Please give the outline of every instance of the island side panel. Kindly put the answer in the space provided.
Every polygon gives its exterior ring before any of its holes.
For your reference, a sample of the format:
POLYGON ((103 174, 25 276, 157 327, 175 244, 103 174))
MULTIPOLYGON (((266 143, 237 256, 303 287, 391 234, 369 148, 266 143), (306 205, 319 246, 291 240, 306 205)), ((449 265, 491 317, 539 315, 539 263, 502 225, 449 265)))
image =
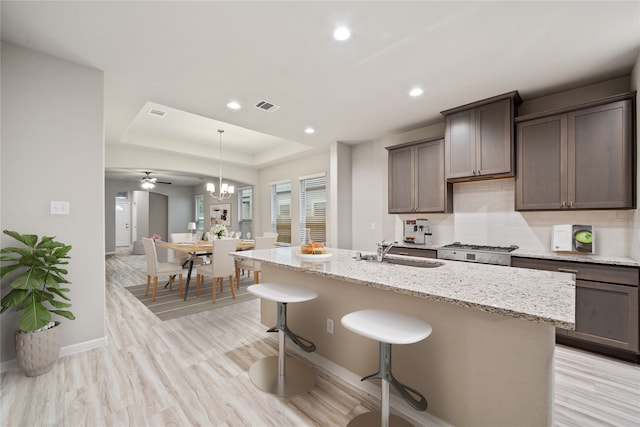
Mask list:
MULTIPOLYGON (((340 320, 343 315, 356 310, 371 308, 389 309, 417 317, 433 325, 433 333, 422 342, 409 345, 393 345, 393 374, 401 381, 423 393, 429 402, 428 412, 458 427, 471 426, 543 426, 552 424, 554 331, 552 326, 504 316, 309 274, 263 263, 262 268, 262 282, 288 283, 314 290, 320 295, 316 300, 288 305, 288 323, 292 331, 316 343, 318 354, 361 376, 376 372, 378 367, 378 343, 350 332, 341 326, 340 320), (335 325, 334 335, 326 332, 326 318, 333 318, 335 325)), ((261 301, 261 323, 272 327, 276 321, 275 303, 261 301)))

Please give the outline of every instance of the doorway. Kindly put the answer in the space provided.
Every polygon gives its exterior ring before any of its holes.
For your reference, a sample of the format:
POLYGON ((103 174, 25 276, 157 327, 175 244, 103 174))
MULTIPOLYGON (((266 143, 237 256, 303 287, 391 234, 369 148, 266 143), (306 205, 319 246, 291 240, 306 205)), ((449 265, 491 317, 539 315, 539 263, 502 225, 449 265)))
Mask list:
POLYGON ((116 247, 129 247, 131 244, 131 230, 130 225, 131 219, 130 204, 129 202, 117 201, 115 206, 116 214, 115 212, 116 222, 116 247))

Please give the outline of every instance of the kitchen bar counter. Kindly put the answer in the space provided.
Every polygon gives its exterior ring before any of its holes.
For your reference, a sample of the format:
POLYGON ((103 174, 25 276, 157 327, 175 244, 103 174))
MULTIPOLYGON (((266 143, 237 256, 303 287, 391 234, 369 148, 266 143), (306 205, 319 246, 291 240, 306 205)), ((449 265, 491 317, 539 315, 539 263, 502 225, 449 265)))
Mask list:
MULTIPOLYGON (((297 258, 298 246, 274 250, 250 251, 241 252, 243 257, 251 257, 270 264, 371 287, 447 303, 536 322, 546 323, 566 329, 573 329, 575 316, 575 283, 572 274, 543 271, 443 260, 424 260, 425 263, 441 263, 440 267, 431 268, 411 267, 374 261, 358 261, 354 259, 356 252, 351 250, 331 249, 332 257, 327 263, 313 263, 297 258)), ((396 255, 386 255, 390 259, 404 258, 396 255)))
MULTIPOLYGON (((305 287, 318 293, 318 299, 288 306, 288 323, 293 330, 316 344, 317 352, 300 355, 333 372, 355 387, 362 387, 379 396, 379 383, 359 382, 360 377, 376 372, 378 365, 378 343, 342 328, 339 321, 346 313, 367 308, 394 310, 426 321, 434 328, 430 337, 418 343, 394 346, 393 372, 397 378, 424 394, 429 402, 428 413, 456 427, 473 426, 551 426, 553 422, 553 357, 555 346, 555 325, 573 326, 575 291, 572 274, 428 259, 424 261, 444 263, 440 268, 422 268, 354 260, 355 251, 330 249, 333 257, 326 263, 310 263, 296 257, 298 247, 243 252, 236 255, 261 260, 261 282, 277 282, 305 287)), ((413 420, 416 425, 433 425, 428 416, 392 399, 392 409, 413 420)), ((261 322, 269 328, 276 323, 276 307, 273 302, 261 300, 261 322)))

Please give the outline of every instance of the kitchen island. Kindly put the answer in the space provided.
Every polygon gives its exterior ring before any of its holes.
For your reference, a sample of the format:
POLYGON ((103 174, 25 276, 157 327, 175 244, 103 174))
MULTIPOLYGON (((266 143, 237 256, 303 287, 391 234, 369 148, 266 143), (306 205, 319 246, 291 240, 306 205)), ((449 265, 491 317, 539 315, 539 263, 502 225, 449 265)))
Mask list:
MULTIPOLYGON (((552 424, 553 392, 553 362, 555 327, 573 328, 575 313, 575 282, 572 274, 437 260, 424 260, 441 266, 425 268, 355 260, 356 251, 331 249, 332 257, 326 262, 309 262, 298 257, 299 247, 240 252, 235 255, 262 261, 262 282, 289 283, 315 290, 320 295, 316 300, 290 306, 288 312, 289 325, 297 333, 314 342, 321 357, 359 376, 364 376, 377 371, 378 355, 377 343, 349 332, 340 326, 340 317, 352 311, 369 308, 390 309, 425 320, 433 326, 433 335, 420 343, 394 347, 394 372, 397 378, 422 392, 429 401, 428 412, 456 426, 543 426, 552 424), (327 332, 327 318, 336 326, 333 335, 327 332)), ((261 322, 269 326, 275 325, 275 304, 261 301, 261 322)))

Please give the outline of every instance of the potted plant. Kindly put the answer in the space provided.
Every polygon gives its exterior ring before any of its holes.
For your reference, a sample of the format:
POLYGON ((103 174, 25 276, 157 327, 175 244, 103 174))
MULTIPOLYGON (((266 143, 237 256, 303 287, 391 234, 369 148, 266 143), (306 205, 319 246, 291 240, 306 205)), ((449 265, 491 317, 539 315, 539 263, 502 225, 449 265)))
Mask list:
POLYGON ((75 316, 65 308, 71 307, 67 293, 71 290, 61 285, 70 283, 66 278, 68 271, 60 266, 68 264, 70 246, 55 240, 55 237, 42 236, 41 240, 37 235, 20 233, 4 229, 5 234, 22 243, 26 247, 7 247, 0 250, 0 261, 4 262, 0 270, 0 278, 13 274, 9 283, 12 290, 0 300, 1 307, 0 314, 13 307, 22 312, 18 322, 19 328, 15 333, 16 355, 19 367, 29 376, 36 376, 48 372, 58 358, 61 342, 60 322, 51 320, 51 312, 74 321, 75 316))

